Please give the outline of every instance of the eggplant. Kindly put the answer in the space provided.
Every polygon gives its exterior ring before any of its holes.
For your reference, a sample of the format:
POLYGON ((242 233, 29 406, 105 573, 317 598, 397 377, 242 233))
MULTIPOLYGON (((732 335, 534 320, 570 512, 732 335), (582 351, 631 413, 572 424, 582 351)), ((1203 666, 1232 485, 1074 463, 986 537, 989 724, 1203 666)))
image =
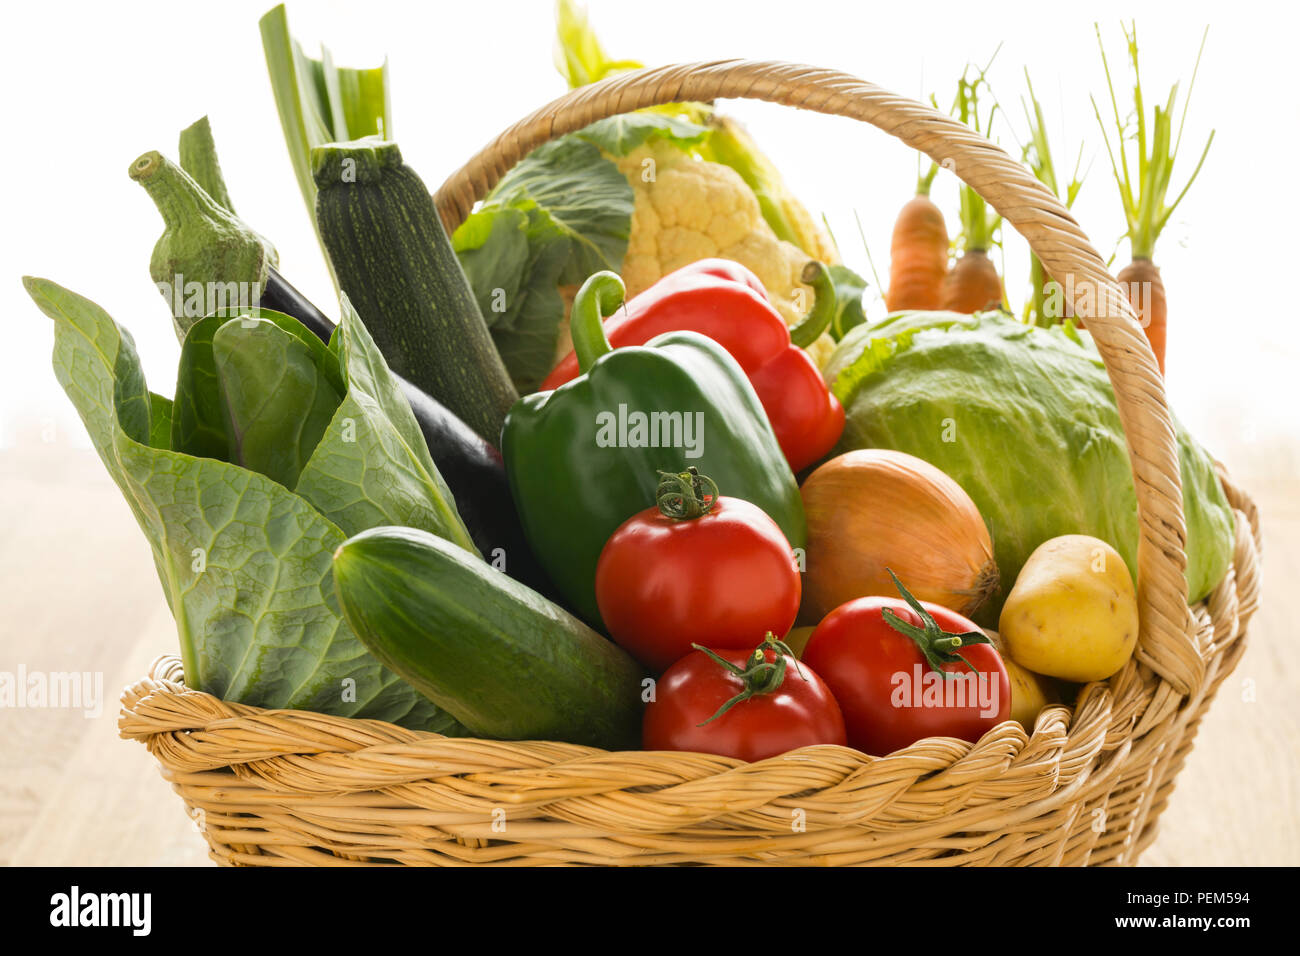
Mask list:
MULTIPOLYGON (((406 380, 394 373, 413 411, 434 462, 453 495, 458 512, 485 560, 497 567, 503 559, 506 574, 553 599, 557 592, 534 556, 524 536, 510 491, 500 452, 443 405, 406 380)), ((258 305, 292 316, 328 344, 336 325, 276 270, 269 265, 258 305)))

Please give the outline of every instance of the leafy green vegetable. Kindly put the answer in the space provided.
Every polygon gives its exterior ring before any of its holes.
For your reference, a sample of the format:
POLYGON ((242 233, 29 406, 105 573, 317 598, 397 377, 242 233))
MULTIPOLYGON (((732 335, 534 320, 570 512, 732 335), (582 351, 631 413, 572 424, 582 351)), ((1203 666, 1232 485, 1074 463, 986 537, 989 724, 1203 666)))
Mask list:
POLYGON ((573 134, 575 138, 588 142, 614 157, 624 157, 652 138, 666 140, 684 151, 703 144, 714 133, 710 128, 675 115, 658 112, 635 112, 610 117, 596 122, 573 134))
POLYGON ((227 427, 228 461, 258 471, 289 488, 295 487, 298 477, 341 402, 342 395, 331 386, 307 345, 266 319, 228 319, 213 336, 212 351, 227 427))
POLYGON ((225 425, 221 410, 220 388, 212 358, 212 336, 226 320, 223 316, 211 316, 192 325, 182 343, 171 422, 170 443, 163 447, 194 456, 224 459, 228 448, 225 425))
MULTIPOLYGON (((267 321, 294 338, 310 353, 314 365, 325 376, 335 392, 341 394, 346 386, 338 368, 338 356, 329 356, 325 346, 294 318, 269 310, 253 308, 243 312, 226 310, 199 320, 190 329, 183 340, 178 370, 175 405, 169 444, 164 447, 194 455, 238 462, 237 458, 231 458, 226 403, 213 352, 213 340, 218 330, 235 318, 246 317, 248 321, 267 321)), ((275 376, 275 368, 268 368, 268 374, 275 376)))
POLYGON ((165 449, 169 447, 173 410, 173 400, 150 392, 150 412, 151 428, 149 442, 151 447, 165 449))
POLYGON ((553 365, 564 304, 557 288, 563 283, 576 284, 595 271, 621 268, 628 240, 633 204, 632 189, 614 164, 603 157, 593 144, 567 137, 536 149, 507 175, 483 204, 452 236, 453 245, 479 302, 497 348, 518 391, 534 391, 553 365))
POLYGON ((566 309, 559 291, 560 279, 570 255, 570 243, 561 226, 532 200, 521 200, 513 206, 490 206, 474 214, 453 236, 453 243, 497 348, 515 386, 521 393, 534 391, 551 368, 557 348, 559 325, 566 309))
MULTIPOLYGON (((1005 591, 989 612, 995 620, 1001 601, 1033 549, 1049 538, 1070 533, 1092 534, 1114 546, 1135 574, 1139 532, 1133 479, 1113 390, 1101 359, 1088 336, 1069 323, 1044 330, 998 314, 912 313, 899 313, 880 322, 850 330, 824 369, 846 411, 846 427, 836 453, 856 448, 891 448, 914 455, 942 469, 969 493, 988 525, 1005 591)), ((1177 425, 1187 536, 1189 599, 1203 599, 1227 571, 1233 550, 1233 516, 1216 476, 1213 460, 1177 425)))
POLYGON ((651 139, 664 138, 687 150, 710 135, 706 127, 662 113, 635 113, 601 120, 575 133, 538 147, 510 171, 452 237, 453 245, 514 384, 521 393, 534 391, 552 368, 565 307, 559 286, 580 284, 593 272, 621 269, 630 233, 634 199, 632 188, 610 157, 621 158, 651 139))
MULTIPOLYGON (((428 529, 470 549, 467 536, 431 463, 421 472, 406 461, 426 462, 429 454, 409 449, 416 426, 408 407, 396 405, 397 388, 359 320, 344 300, 340 351, 347 373, 347 393, 302 473, 297 494, 262 474, 227 462, 158 446, 176 430, 166 420, 173 407, 147 389, 131 337, 97 305, 46 280, 27 277, 23 283, 40 308, 55 321, 54 363, 57 377, 82 417, 95 447, 150 542, 159 576, 177 623, 187 683, 226 699, 272 708, 300 708, 354 717, 370 717, 449 734, 464 730, 375 660, 341 618, 333 592, 331 554, 347 537, 338 522, 351 523, 363 498, 369 514, 393 524, 414 517, 428 529), (352 495, 323 491, 320 474, 341 471, 352 495), (354 458, 345 469, 339 459, 354 458)), ((204 336, 210 354, 223 341, 222 330, 241 319, 232 317, 204 336)), ((191 370, 206 363, 197 335, 191 345, 191 370)), ((191 387, 187 400, 194 410, 212 395, 191 387)), ((278 327, 294 320, 281 316, 271 321, 278 327)))
POLYGON ((503 177, 488 199, 507 207, 531 201, 544 210, 571 245, 560 281, 570 283, 580 282, 594 272, 619 266, 626 251, 633 205, 632 189, 615 165, 603 157, 595 145, 576 136, 563 138, 540 146, 503 177))
POLYGON ((349 535, 381 524, 418 527, 444 538, 473 554, 479 554, 455 508, 454 498, 432 459, 407 399, 345 295, 341 300, 341 323, 331 343, 331 351, 338 349, 348 388, 339 409, 300 476, 296 491, 349 535))
POLYGON ((830 330, 832 337, 838 341, 851 329, 865 323, 866 319, 863 303, 863 296, 868 285, 865 279, 846 266, 835 264, 827 267, 831 279, 835 287, 837 308, 830 330))

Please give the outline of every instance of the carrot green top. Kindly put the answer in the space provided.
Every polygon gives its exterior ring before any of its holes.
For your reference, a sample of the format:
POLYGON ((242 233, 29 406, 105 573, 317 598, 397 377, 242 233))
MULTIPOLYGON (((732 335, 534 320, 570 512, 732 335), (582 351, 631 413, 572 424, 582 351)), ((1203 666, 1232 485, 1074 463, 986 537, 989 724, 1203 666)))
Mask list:
MULTIPOLYGON (((1024 74, 1029 98, 1021 100, 1029 132, 1029 139, 1022 148, 1023 159, 1037 179, 1041 182, 1070 209, 1082 185, 1082 177, 1079 171, 1083 155, 1083 146, 1081 142, 1073 172, 1062 196, 1050 145, 1044 111, 1035 94, 1027 67, 1024 74)), ((1031 297, 1024 305, 1024 321, 1046 327, 1062 320, 1065 314, 1049 313, 1048 295, 1044 284, 1047 278, 1046 270, 1037 256, 1031 254, 1031 297)))
POLYGON ((1133 70, 1134 120, 1122 120, 1099 28, 1097 35, 1108 86, 1118 143, 1112 148, 1106 124, 1094 99, 1093 106, 1103 135, 1124 208, 1132 259, 1151 259, 1158 236, 1198 175, 1214 137, 1212 129, 1195 169, 1172 203, 1166 204, 1175 157, 1180 144, 1188 105, 1205 42, 1203 35, 1176 135, 1172 127, 1172 116, 1175 110, 1178 85, 1174 85, 1163 108, 1157 104, 1148 122, 1141 88, 1135 22, 1124 28, 1129 60, 1133 70), (1136 146, 1136 169, 1129 161, 1129 141, 1136 146))
MULTIPOLYGON (((976 251, 987 252, 995 243, 995 236, 1001 223, 1001 216, 990 210, 982 196, 970 186, 963 185, 960 190, 960 233, 963 252, 976 251)), ((982 118, 979 111, 979 97, 982 89, 985 95, 992 98, 992 91, 985 76, 993 61, 992 56, 988 63, 978 71, 973 80, 967 80, 969 66, 958 81, 958 90, 952 111, 953 115, 975 131, 987 137, 991 132, 994 119, 999 108, 996 100, 986 116, 982 118)))

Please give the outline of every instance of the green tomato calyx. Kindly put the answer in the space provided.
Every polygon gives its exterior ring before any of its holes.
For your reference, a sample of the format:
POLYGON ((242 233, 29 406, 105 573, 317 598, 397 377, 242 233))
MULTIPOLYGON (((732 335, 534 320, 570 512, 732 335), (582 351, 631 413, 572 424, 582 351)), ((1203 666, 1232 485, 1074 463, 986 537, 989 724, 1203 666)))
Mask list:
POLYGON ((890 568, 886 569, 902 597, 923 622, 923 626, 919 627, 905 620, 888 608, 882 610, 882 615, 887 624, 916 644, 932 670, 942 674, 945 679, 954 678, 956 674, 943 670, 943 664, 963 663, 973 672, 978 673, 977 669, 957 651, 964 647, 976 644, 991 644, 990 639, 981 631, 958 633, 944 631, 934 618, 904 586, 890 568))
POLYGON ((718 501, 719 491, 717 484, 710 478, 699 473, 695 466, 690 466, 686 471, 679 473, 659 472, 660 481, 656 491, 656 505, 665 517, 681 520, 693 519, 709 513, 718 501))
MULTIPOLYGON (((742 690, 726 702, 709 718, 696 726, 703 726, 719 718, 734 706, 757 695, 776 692, 783 685, 787 668, 787 661, 796 659, 791 648, 769 631, 762 642, 756 647, 743 667, 726 660, 713 651, 699 644, 691 644, 694 648, 707 655, 720 665, 740 678, 744 686, 742 690), (768 649, 776 652, 776 658, 773 662, 767 659, 768 649)), ((801 679, 808 680, 795 661, 795 668, 801 679)))

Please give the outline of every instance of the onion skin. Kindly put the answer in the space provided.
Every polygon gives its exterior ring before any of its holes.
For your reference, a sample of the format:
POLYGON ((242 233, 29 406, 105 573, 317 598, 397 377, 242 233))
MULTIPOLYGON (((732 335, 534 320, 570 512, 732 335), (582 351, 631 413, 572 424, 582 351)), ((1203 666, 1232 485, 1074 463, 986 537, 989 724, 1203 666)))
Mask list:
POLYGON ((914 456, 882 448, 851 451, 823 464, 806 479, 801 489, 808 525, 805 573, 799 622, 813 624, 848 600, 871 595, 897 597, 897 591, 885 568, 890 568, 919 600, 936 603, 971 617, 999 587, 990 534, 975 504, 959 485, 936 467, 914 456))

